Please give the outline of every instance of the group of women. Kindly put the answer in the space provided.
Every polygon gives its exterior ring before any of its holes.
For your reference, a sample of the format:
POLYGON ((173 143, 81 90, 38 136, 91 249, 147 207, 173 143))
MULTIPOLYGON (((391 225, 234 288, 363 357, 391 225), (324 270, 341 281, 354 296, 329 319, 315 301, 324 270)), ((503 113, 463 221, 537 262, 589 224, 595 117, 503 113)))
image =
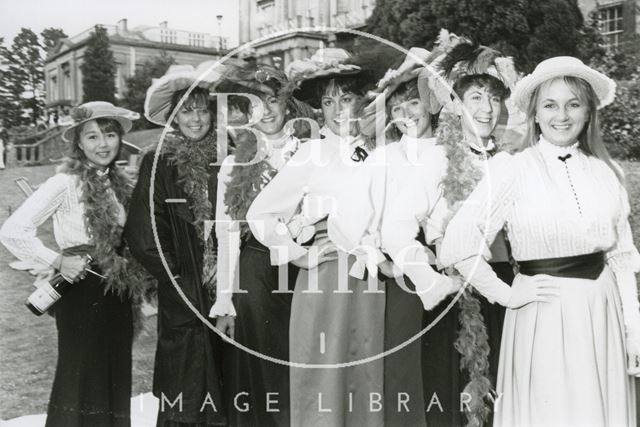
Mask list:
POLYGON ((379 79, 343 49, 320 49, 309 59, 292 63, 286 73, 272 67, 234 61, 227 64, 202 63, 199 67, 173 66, 148 89, 145 118, 166 128, 155 150, 144 155, 135 186, 115 165, 123 133, 131 128, 130 113, 107 103, 88 103, 76 108, 74 124, 65 134, 74 154, 65 167, 43 185, 3 224, 0 239, 16 256, 47 264, 78 284, 55 306, 60 352, 46 425, 127 425, 131 382, 132 302, 143 292, 137 261, 157 280, 158 332, 153 391, 160 403, 157 425, 303 426, 540 425, 636 425, 634 375, 640 374, 640 313, 634 272, 640 271, 640 256, 632 242, 623 172, 610 158, 600 135, 597 111, 614 101, 615 83, 573 57, 549 58, 520 81, 511 61, 492 50, 455 37, 430 52, 414 47, 399 66, 379 79), (517 107, 528 120, 520 148, 505 129, 509 114, 505 104, 517 107), (51 216, 59 252, 46 248, 35 234, 38 227, 51 216), (86 273, 90 261, 107 279, 86 273))

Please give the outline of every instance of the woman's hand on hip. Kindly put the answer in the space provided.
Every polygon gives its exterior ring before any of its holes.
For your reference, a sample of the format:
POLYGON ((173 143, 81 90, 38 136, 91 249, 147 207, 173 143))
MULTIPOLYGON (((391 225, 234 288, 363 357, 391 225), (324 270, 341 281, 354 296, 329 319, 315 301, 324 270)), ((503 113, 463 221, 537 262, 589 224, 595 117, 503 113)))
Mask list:
POLYGON ((516 309, 533 302, 550 302, 557 298, 560 294, 559 289, 559 285, 554 277, 542 274, 541 275, 531 276, 517 275, 511 288, 511 296, 506 305, 507 308, 516 309))

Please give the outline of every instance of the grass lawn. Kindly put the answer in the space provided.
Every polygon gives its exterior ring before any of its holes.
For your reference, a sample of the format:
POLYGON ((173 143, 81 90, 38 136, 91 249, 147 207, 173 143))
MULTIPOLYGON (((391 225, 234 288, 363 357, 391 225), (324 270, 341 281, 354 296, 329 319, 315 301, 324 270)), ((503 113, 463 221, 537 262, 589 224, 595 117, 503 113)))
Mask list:
MULTIPOLYGON (((41 413, 45 412, 55 368, 57 348, 55 321, 49 316, 36 317, 23 305, 25 298, 31 293, 33 278, 26 273, 12 270, 7 264, 16 259, 0 245, 0 419, 7 419, 23 415, 41 413)), ((32 184, 39 184, 53 174, 54 169, 51 165, 0 171, 0 187, 3 191, 0 201, 0 224, 23 202, 24 197, 18 188, 13 183, 13 179, 20 176, 26 176, 32 184)), ((133 376, 133 395, 151 390, 154 351, 155 345, 155 316, 147 319, 147 329, 137 340, 134 345, 133 376)), ((623 162, 623 166, 626 171, 632 212, 631 222, 636 244, 640 243, 640 162, 623 162)), ((55 247, 50 221, 41 228, 41 237, 48 246, 55 247)))

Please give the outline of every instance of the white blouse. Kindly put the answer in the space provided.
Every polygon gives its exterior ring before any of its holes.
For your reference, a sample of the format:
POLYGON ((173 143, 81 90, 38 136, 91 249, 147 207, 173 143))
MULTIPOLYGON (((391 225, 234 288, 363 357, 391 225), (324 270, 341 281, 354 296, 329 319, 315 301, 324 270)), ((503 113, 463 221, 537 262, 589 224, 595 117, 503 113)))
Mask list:
MULTIPOLYGON (((222 163, 218 175, 218 184, 216 196, 215 228, 218 241, 217 279, 217 295, 216 302, 210 312, 210 317, 230 315, 235 317, 236 313, 231 300, 233 291, 238 292, 239 285, 233 286, 239 275, 238 269, 240 250, 240 221, 234 220, 229 216, 224 200, 228 185, 231 179, 231 172, 235 164, 235 155, 229 155, 222 163)), ((297 138, 290 136, 280 141, 268 141, 269 150, 265 155, 265 160, 276 170, 281 170, 301 144, 297 138)), ((265 176, 263 181, 265 185, 270 179, 265 176)))
MULTIPOLYGON (((46 247, 37 236, 37 228, 51 216, 53 220, 53 228, 55 239, 60 249, 64 249, 80 245, 91 244, 91 237, 87 232, 84 215, 85 211, 84 204, 80 201, 81 195, 79 176, 62 173, 57 173, 40 186, 6 221, 0 230, 0 240, 5 247, 20 260, 38 263, 48 267, 53 265, 59 253, 46 247)), ((126 219, 124 208, 118 203, 120 209, 119 218, 119 224, 123 226, 126 219)))
MULTIPOLYGON (((303 215, 307 224, 314 224, 325 218, 340 215, 342 211, 357 208, 351 204, 340 204, 342 190, 347 188, 364 162, 353 161, 355 147, 365 148, 361 139, 352 137, 340 137, 330 132, 325 132, 326 138, 309 141, 301 145, 299 150, 284 167, 254 200, 247 215, 250 227, 256 239, 271 249, 271 265, 282 265, 307 254, 307 249, 295 241, 288 231, 287 225, 295 215, 303 215)), ((331 226, 328 233, 331 237, 331 226)))
MULTIPOLYGON (((633 243, 628 217, 630 209, 627 193, 609 166, 604 162, 579 150, 576 145, 568 147, 558 147, 541 138, 538 144, 514 155, 500 153, 489 161, 488 172, 449 224, 441 249, 441 261, 446 267, 481 255, 487 260, 489 254, 487 245, 505 225, 514 258, 519 261, 570 256, 605 251, 607 262, 615 273, 640 270, 640 256, 633 243)), ((490 290, 493 300, 503 303, 508 294, 507 285, 499 282, 490 290)))
MULTIPOLYGON (((358 208, 344 211, 341 215, 330 219, 332 225, 330 237, 343 249, 358 256, 358 261, 351 270, 351 274, 359 278, 363 278, 365 264, 370 274, 377 275, 377 264, 385 259, 379 249, 390 254, 395 253, 395 246, 398 237, 392 229, 386 239, 381 236, 383 225, 394 217, 403 216, 414 206, 414 200, 401 200, 401 195, 425 184, 433 204, 440 196, 438 185, 446 160, 442 147, 436 145, 436 138, 415 139, 404 135, 401 140, 376 149, 366 160, 364 166, 357 174, 349 190, 342 195, 343 203, 350 203, 358 208)), ((411 230, 408 241, 412 243, 419 230, 418 225, 411 230)), ((426 211, 431 211, 428 201, 421 200, 418 206, 426 211)), ((428 249, 423 248, 427 253, 427 258, 433 261, 433 256, 428 249)), ((414 221, 416 216, 409 215, 414 221)), ((408 242, 402 240, 402 245, 408 242)))

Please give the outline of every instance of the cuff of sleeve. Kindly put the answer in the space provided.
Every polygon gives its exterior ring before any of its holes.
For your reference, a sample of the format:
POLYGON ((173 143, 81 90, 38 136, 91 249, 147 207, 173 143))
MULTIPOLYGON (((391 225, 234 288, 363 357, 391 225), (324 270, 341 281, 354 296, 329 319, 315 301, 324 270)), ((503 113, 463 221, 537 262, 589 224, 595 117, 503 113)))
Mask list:
POLYGON ((214 318, 214 317, 231 316, 235 316, 237 315, 233 304, 230 298, 219 298, 211 308, 209 313, 209 317, 214 318))
POLYGON ((486 299, 491 303, 497 303, 502 306, 506 308, 507 304, 511 297, 511 288, 507 285, 500 281, 500 285, 496 292, 495 298, 491 299, 490 297, 486 299))
POLYGON ((455 281, 448 277, 438 274, 436 274, 430 277, 430 282, 426 287, 424 286, 416 287, 419 297, 423 305, 425 310, 431 310, 439 304, 449 295, 459 290, 460 286, 459 281, 455 281))
POLYGON ((634 249, 616 253, 609 256, 607 260, 607 263, 614 273, 636 273, 640 272, 640 255, 636 249, 634 249))
POLYGON ((38 251, 36 255, 36 259, 41 262, 42 262, 46 265, 51 267, 56 268, 55 261, 60 254, 56 252, 45 247, 41 247, 38 251))
POLYGON ((292 241, 287 244, 280 246, 275 246, 271 247, 270 252, 270 257, 271 265, 277 266, 286 264, 307 254, 308 250, 292 241))

